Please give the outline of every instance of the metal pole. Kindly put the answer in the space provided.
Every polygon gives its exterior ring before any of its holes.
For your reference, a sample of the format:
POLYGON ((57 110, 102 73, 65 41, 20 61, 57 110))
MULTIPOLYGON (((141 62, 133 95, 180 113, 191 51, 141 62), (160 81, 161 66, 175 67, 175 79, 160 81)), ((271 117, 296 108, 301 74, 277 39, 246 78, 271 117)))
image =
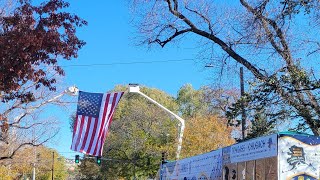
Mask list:
POLYGON ((136 180, 136 160, 134 158, 134 180, 136 180))
POLYGON ((54 153, 53 151, 52 162, 52 180, 54 180, 54 153))
POLYGON ((141 95, 158 106, 166 111, 172 115, 177 119, 180 121, 180 126, 181 124, 180 130, 178 142, 178 145, 176 153, 176 159, 179 159, 180 154, 182 146, 183 135, 185 126, 185 120, 180 117, 174 113, 157 102, 143 93, 139 90, 139 86, 130 86, 129 88, 129 92, 132 92, 137 93, 141 95))
MULTIPOLYGON (((245 130, 246 132, 246 127, 245 129, 246 123, 246 115, 244 105, 243 99, 241 102, 242 116, 242 139, 244 139, 246 135, 245 130)), ((243 72, 243 67, 240 67, 240 82, 241 94, 241 98, 245 97, 244 96, 244 87, 243 72)))
MULTIPOLYGON (((35 163, 37 159, 36 153, 36 149, 37 148, 33 147, 33 151, 34 155, 33 153, 34 157, 33 169, 32 176, 32 180, 35 180, 35 163)), ((32 133, 32 140, 36 139, 35 138, 35 128, 33 128, 32 133)))
POLYGON ((32 179, 35 180, 35 163, 33 163, 33 174, 32 179))

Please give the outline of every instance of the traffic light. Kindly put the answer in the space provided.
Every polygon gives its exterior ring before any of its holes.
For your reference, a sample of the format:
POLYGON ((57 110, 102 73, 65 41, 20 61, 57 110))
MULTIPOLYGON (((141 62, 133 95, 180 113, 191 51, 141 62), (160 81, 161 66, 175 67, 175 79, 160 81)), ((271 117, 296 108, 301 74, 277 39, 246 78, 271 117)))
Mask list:
POLYGON ((167 159, 167 155, 166 152, 162 152, 162 154, 161 163, 164 164, 168 162, 166 159, 167 159))
POLYGON ((96 162, 100 167, 101 163, 101 157, 98 157, 97 155, 96 160, 96 162))
POLYGON ((75 155, 75 162, 77 165, 80 161, 80 159, 79 155, 75 155))

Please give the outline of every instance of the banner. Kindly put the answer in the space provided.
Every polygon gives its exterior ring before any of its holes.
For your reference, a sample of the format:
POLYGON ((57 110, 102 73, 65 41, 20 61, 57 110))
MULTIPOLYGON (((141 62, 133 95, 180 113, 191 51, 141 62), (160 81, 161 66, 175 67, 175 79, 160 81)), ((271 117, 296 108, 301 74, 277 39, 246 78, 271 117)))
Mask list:
POLYGON ((245 180, 250 179, 267 179, 290 180, 320 180, 320 137, 308 135, 294 134, 274 134, 265 137, 261 137, 243 142, 207 153, 184 159, 168 163, 163 165, 161 180, 219 180, 224 179, 228 180, 237 179, 245 180))
POLYGON ((196 180, 201 179, 214 180, 218 180, 222 178, 222 149, 218 149, 218 150, 203 154, 184 159, 177 161, 171 162, 164 164, 162 169, 161 176, 161 180, 196 180))
POLYGON ((230 155, 230 159, 231 163, 241 162, 259 159, 269 157, 277 156, 277 134, 272 134, 274 135, 265 136, 239 143, 231 146, 230 155))

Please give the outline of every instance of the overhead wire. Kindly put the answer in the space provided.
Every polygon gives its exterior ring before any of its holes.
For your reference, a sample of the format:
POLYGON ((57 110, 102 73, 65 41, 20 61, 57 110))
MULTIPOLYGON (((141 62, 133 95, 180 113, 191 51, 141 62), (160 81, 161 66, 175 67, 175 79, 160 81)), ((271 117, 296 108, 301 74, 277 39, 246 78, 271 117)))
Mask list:
POLYGON ((141 64, 145 64, 162 63, 178 62, 189 61, 195 61, 195 59, 174 59, 170 60, 163 60, 145 61, 141 61, 123 62, 117 62, 107 63, 89 64, 81 64, 63 65, 59 65, 62 67, 84 67, 101 66, 105 66, 120 65, 124 65, 141 64))

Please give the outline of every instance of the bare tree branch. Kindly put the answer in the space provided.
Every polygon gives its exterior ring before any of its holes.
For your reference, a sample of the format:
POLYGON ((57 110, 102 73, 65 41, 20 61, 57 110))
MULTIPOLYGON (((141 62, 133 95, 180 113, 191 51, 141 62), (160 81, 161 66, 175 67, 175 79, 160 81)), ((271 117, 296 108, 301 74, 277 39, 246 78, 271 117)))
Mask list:
POLYGON ((204 21, 208 24, 208 28, 211 34, 214 34, 211 23, 211 21, 206 17, 197 11, 195 10, 193 10, 187 7, 187 5, 185 5, 185 8, 191 12, 195 13, 196 14, 202 18, 203 20, 204 18, 204 21))
MULTIPOLYGON (((278 108, 288 110, 287 117, 297 116, 303 119, 315 135, 320 134, 320 100, 319 96, 320 84, 318 78, 311 78, 312 74, 308 73, 304 68, 312 66, 308 61, 313 59, 308 58, 311 54, 318 55, 319 50, 319 42, 318 38, 314 36, 315 32, 310 31, 302 32, 295 32, 295 30, 302 30, 297 26, 301 24, 291 17, 304 16, 309 19, 309 13, 318 14, 319 5, 319 1, 314 0, 306 1, 290 0, 278 1, 262 0, 258 1, 244 0, 240 0, 240 9, 238 3, 230 4, 223 4, 229 6, 235 5, 229 11, 221 8, 221 12, 217 10, 210 9, 211 0, 193 1, 166 0, 164 1, 150 1, 158 4, 152 6, 154 12, 152 17, 156 20, 147 33, 150 44, 156 43, 163 47, 176 39, 181 35, 187 35, 192 34, 205 40, 201 43, 208 45, 202 50, 211 57, 215 56, 221 62, 220 71, 214 71, 218 74, 220 72, 220 77, 225 71, 225 65, 236 65, 241 64, 249 70, 254 77, 254 87, 261 90, 261 101, 268 101, 277 103, 278 108), (226 62, 222 57, 231 57, 234 61, 226 62), (304 52, 307 63, 300 63, 304 52), (218 47, 216 51, 212 51, 206 50, 207 47, 214 49, 218 47), (184 7, 178 5, 180 3, 185 3, 184 7), (274 96, 274 100, 269 98, 274 96), (300 36, 301 34, 308 38, 300 36)), ((219 7, 224 5, 219 4, 214 4, 219 7)), ((144 20, 152 24, 153 21, 144 20)), ((279 115, 278 110, 275 114, 279 115)), ((302 23, 311 23, 306 21, 302 23)), ((273 114, 268 111, 267 114, 273 114)))
POLYGON ((162 46, 163 47, 169 42, 176 37, 183 34, 191 31, 191 29, 185 29, 183 30, 179 30, 181 31, 176 30, 176 32, 171 36, 167 39, 163 41, 159 40, 161 39, 156 39, 152 41, 148 42, 150 43, 154 43, 155 42, 162 46))
POLYGON ((207 32, 199 29, 187 18, 179 12, 173 9, 172 9, 170 0, 166 0, 167 4, 168 2, 169 11, 175 16, 182 20, 188 25, 190 26, 192 32, 209 39, 216 43, 217 44, 227 53, 234 59, 238 62, 243 65, 248 69, 259 79, 263 81, 267 81, 267 77, 261 73, 258 69, 247 60, 238 54, 230 47, 223 41, 214 35, 207 32))

